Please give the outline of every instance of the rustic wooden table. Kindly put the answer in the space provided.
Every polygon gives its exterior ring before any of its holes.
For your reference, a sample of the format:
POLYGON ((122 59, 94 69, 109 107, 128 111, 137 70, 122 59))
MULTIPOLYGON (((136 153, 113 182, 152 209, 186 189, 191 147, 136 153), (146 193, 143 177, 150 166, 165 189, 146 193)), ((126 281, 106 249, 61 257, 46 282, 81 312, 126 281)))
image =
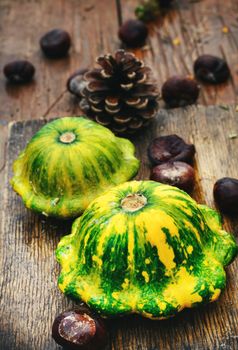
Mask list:
MULTIPOLYGON (((86 2, 82 0, 0 0, 0 70, 10 59, 27 58, 36 66, 36 76, 33 82, 24 86, 10 86, 0 74, 0 277, 0 350, 52 350, 57 348, 50 336, 51 325, 55 315, 73 304, 58 291, 56 284, 59 268, 54 257, 54 250, 61 236, 69 232, 71 223, 45 219, 27 211, 9 186, 12 161, 30 138, 49 118, 69 115, 80 114, 79 106, 66 90, 65 85, 68 76, 77 68, 92 65, 96 56, 117 49, 120 45, 117 35, 119 21, 132 17, 137 0, 90 0, 86 2), (69 57, 55 61, 46 59, 40 52, 38 41, 43 33, 54 27, 66 28, 72 35, 73 45, 69 57)), ((197 179, 193 197, 200 202, 213 206, 212 187, 217 178, 224 176, 238 177, 238 120, 237 104, 238 68, 238 0, 202 0, 183 0, 175 2, 173 10, 150 26, 150 35, 145 47, 133 51, 153 67, 159 86, 172 74, 192 74, 192 61, 201 53, 212 53, 226 58, 232 71, 232 80, 218 87, 202 87, 199 104, 203 106, 172 110, 161 110, 153 126, 142 135, 133 139, 142 165, 138 178, 148 179, 149 167, 146 151, 147 144, 153 136, 175 133, 194 143, 197 150, 195 167, 197 179)), ((185 310, 174 319, 158 322, 146 320, 133 316, 108 322, 111 336, 109 349, 117 350, 188 349, 196 350, 209 349, 238 349, 238 260, 228 268, 228 286, 218 302, 196 310, 185 310)), ((225 229, 238 233, 238 221, 225 218, 225 229)))

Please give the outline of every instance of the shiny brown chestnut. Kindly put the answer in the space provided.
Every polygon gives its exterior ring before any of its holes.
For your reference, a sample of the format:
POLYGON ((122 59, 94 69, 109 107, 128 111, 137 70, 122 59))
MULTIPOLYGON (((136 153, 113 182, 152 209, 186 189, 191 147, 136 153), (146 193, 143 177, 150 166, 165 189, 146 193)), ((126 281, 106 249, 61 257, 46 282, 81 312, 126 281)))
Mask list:
POLYGON ((194 170, 191 166, 186 163, 178 161, 170 162, 158 165, 152 169, 150 179, 165 184, 177 187, 186 192, 191 193, 194 187, 195 183, 195 175, 194 170))
POLYGON ((165 163, 169 161, 180 161, 192 164, 195 152, 195 146, 192 144, 188 144, 180 137, 174 134, 171 135, 163 136, 154 139, 150 144, 148 148, 148 156, 152 163, 156 164, 160 164, 165 163))
POLYGON ((35 68, 32 63, 26 60, 17 60, 15 61, 9 62, 9 63, 5 65, 3 71, 6 78, 12 83, 18 83, 23 84, 21 83, 26 83, 32 80, 33 77, 35 72, 35 68))
POLYGON ((173 76, 164 83, 162 87, 162 97, 166 104, 171 108, 182 107, 193 104, 197 101, 199 94, 200 89, 197 83, 194 79, 188 78, 181 76, 173 76))
POLYGON ((148 35, 148 30, 146 26, 142 21, 134 19, 131 19, 123 23, 119 29, 118 34, 121 41, 129 47, 138 47, 143 46, 148 35))
POLYGON ((62 313, 56 317, 53 323, 52 330, 52 336, 56 343, 64 347, 64 349, 73 350, 100 350, 104 349, 107 344, 108 339, 108 335, 106 327, 104 321, 97 315, 93 313, 90 309, 85 306, 80 306, 79 308, 70 310, 62 313))
POLYGON ((219 179, 215 184, 213 190, 214 198, 217 205, 222 212, 233 215, 238 214, 238 179, 226 177, 219 179))
POLYGON ((194 72, 197 79, 203 82, 213 84, 218 84, 222 83, 226 81, 230 78, 230 70, 226 61, 224 59, 211 55, 205 54, 200 56, 195 60, 194 65, 194 72))
POLYGON ((81 91, 84 89, 86 85, 86 81, 83 78, 84 74, 89 70, 86 68, 81 68, 75 72, 68 78, 66 86, 67 86, 67 90, 72 94, 80 98, 82 97, 81 91))
POLYGON ((71 45, 71 38, 68 32, 64 30, 60 29, 53 29, 42 36, 40 40, 40 45, 42 50, 47 57, 52 58, 60 58, 66 56, 71 45))

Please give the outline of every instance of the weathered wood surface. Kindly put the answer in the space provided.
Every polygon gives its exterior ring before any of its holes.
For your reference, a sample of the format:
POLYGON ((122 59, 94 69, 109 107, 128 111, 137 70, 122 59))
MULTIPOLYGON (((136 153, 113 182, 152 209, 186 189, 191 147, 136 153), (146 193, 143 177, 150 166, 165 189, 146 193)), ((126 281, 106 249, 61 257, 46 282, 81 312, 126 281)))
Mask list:
POLYGON ((7 83, 1 72, 0 83, 0 119, 14 120, 37 119, 52 115, 67 115, 79 112, 77 106, 66 91, 66 80, 76 69, 90 65, 98 54, 117 49, 117 13, 115 1, 109 0, 100 1, 96 0, 56 0, 52 1, 44 0, 0 0, 0 37, 1 41, 0 56, 0 71, 7 62, 16 59, 28 59, 35 65, 36 72, 34 81, 24 86, 13 86, 7 83), (68 56, 58 60, 47 59, 41 52, 39 45, 39 40, 42 35, 52 28, 64 28, 72 35, 72 47, 68 56))
MULTIPOLYGON (((175 74, 189 75, 193 75, 193 62, 200 54, 213 54, 224 58, 228 63, 231 69, 232 74, 232 78, 230 82, 216 87, 202 85, 200 96, 198 103, 208 105, 212 104, 233 103, 237 103, 238 81, 238 61, 237 57, 238 53, 238 2, 235 0, 180 0, 174 2, 172 9, 150 26, 150 34, 147 43, 148 45, 142 50, 136 50, 154 69, 158 82, 159 86, 169 77, 175 74)), ((138 2, 137 0, 121 0, 121 9, 123 21, 130 18, 138 2)))
MULTIPOLYGON (((28 59, 36 66, 36 75, 33 82, 24 86, 10 86, 1 73, 0 79, 0 285, 0 350, 53 350, 57 348, 50 336, 51 325, 55 315, 73 304, 57 290, 56 281, 59 270, 54 258, 54 250, 61 236, 69 232, 70 223, 47 220, 26 210, 17 196, 10 189, 9 182, 12 161, 35 131, 44 124, 44 120, 6 125, 6 121, 49 118, 80 113, 78 105, 65 89, 65 84, 68 77, 76 68, 93 65, 96 55, 115 50, 121 45, 117 37, 119 18, 117 4, 123 20, 133 17, 137 0, 0 0, 0 70, 11 59, 28 59), (54 27, 66 28, 72 35, 73 46, 68 57, 55 61, 47 59, 40 52, 38 41, 43 33, 54 27)), ((238 79, 238 0, 177 0, 169 13, 150 26, 150 35, 145 48, 133 50, 139 57, 143 57, 154 69, 159 86, 172 74, 192 74, 192 64, 197 55, 204 53, 212 53, 226 58, 232 71, 232 81, 219 87, 202 87, 199 103, 207 105, 216 104, 237 103, 238 79)), ((130 317, 108 322, 111 336, 110 349, 115 350, 150 350, 161 349, 222 350, 238 349, 238 309, 237 280, 238 264, 237 260, 228 269, 228 287, 218 302, 196 310, 185 311, 172 320, 156 322, 130 317)), ((144 161, 138 178, 149 178, 149 166, 146 154, 146 146, 153 135, 175 132, 196 144, 197 151, 196 160, 197 185, 193 195, 199 202, 213 205, 212 186, 216 179, 223 176, 238 176, 238 138, 229 138, 238 133, 238 114, 234 107, 230 109, 214 107, 196 109, 192 107, 184 110, 160 111, 156 129, 152 128, 135 140, 138 155, 144 161)), ((238 234, 238 221, 225 219, 225 227, 238 234)))
MULTIPOLYGON (((37 215, 24 208, 20 198, 13 192, 9 184, 11 176, 12 161, 30 138, 45 122, 41 120, 12 123, 9 126, 9 140, 6 152, 3 156, 5 167, 1 202, 0 263, 1 318, 0 323, 0 349, 9 350, 51 350, 58 349, 51 337, 51 324, 56 314, 74 304, 60 293, 56 285, 59 267, 54 257, 54 251, 61 236, 69 232, 71 223, 47 219, 37 215)), ((164 321, 150 321, 134 316, 108 321, 111 336, 109 349, 116 350, 176 350, 229 350, 238 349, 238 259, 227 269, 228 279, 227 288, 217 302, 196 310, 185 310, 175 318, 164 321)), ((233 136, 238 133, 238 114, 233 106, 226 109, 219 107, 204 107, 200 106, 171 111, 161 110, 153 126, 133 140, 136 146, 138 157, 143 161, 137 179, 149 179, 149 163, 146 153, 147 145, 153 136, 176 133, 196 145, 197 150, 195 163, 197 183, 193 195, 200 203, 206 203, 213 206, 212 189, 215 180, 223 176, 238 177, 238 138, 233 136)), ((238 234, 238 221, 225 218, 225 228, 238 234)))
MULTIPOLYGON (((139 0, 43 0, 0 0, 0 71, 8 61, 15 59, 28 59, 36 66, 36 75, 34 81, 24 86, 13 86, 7 83, 1 72, 0 79, 0 119, 17 120, 36 119, 80 113, 78 106, 65 89, 66 80, 70 74, 80 67, 92 66, 96 57, 101 54, 116 50, 121 44, 117 36, 119 18, 117 8, 118 3, 123 21, 134 16, 134 10, 139 0), (48 60, 42 54, 39 47, 39 39, 45 32, 55 27, 61 27, 69 31, 72 36, 73 45, 68 57, 58 60, 48 60)), ((200 53, 211 53, 226 58, 232 71, 232 78, 230 82, 217 87, 203 86, 198 103, 207 105, 237 102, 238 76, 238 4, 237 0, 175 0, 173 9, 155 23, 150 26, 150 34, 145 48, 134 50, 138 56, 142 57, 153 67, 159 86, 170 76, 176 74, 192 74, 192 62, 200 53)))

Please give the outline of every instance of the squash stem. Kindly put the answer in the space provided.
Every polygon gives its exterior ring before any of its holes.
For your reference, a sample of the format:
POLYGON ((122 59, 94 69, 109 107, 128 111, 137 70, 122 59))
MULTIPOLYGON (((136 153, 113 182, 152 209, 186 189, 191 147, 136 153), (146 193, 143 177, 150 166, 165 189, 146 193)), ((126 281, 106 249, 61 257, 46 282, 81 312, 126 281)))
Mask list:
POLYGON ((72 132, 67 132, 63 133, 60 137, 61 138, 59 138, 62 143, 67 143, 67 144, 71 143, 76 139, 76 135, 72 132))
POLYGON ((138 210, 145 206, 147 202, 147 201, 146 197, 141 194, 137 193, 133 193, 135 194, 128 194, 121 202, 121 207, 127 211, 133 212, 138 210))

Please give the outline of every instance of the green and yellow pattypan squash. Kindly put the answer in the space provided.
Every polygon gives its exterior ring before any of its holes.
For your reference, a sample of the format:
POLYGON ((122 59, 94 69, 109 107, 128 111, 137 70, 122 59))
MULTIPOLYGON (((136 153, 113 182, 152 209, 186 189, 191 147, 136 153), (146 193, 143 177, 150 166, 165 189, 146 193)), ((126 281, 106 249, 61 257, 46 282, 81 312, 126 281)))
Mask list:
POLYGON ((22 198, 27 208, 46 215, 62 218, 67 218, 79 216, 89 203, 107 189, 131 179, 138 172, 139 162, 134 156, 134 147, 130 141, 125 139, 116 137, 110 130, 94 122, 82 117, 67 117, 55 120, 47 124, 35 134, 13 165, 14 175, 11 181, 12 187, 22 198))
POLYGON ((151 181, 135 181, 122 184, 110 190, 92 202, 81 217, 75 220, 71 234, 61 239, 56 252, 57 259, 61 265, 62 269, 58 282, 60 289, 68 296, 82 300, 104 316, 115 316, 130 313, 137 313, 152 319, 160 319, 170 317, 185 308, 189 308, 216 300, 225 286, 226 278, 224 267, 232 261, 237 253, 237 245, 232 235, 222 230, 220 218, 215 211, 203 205, 199 205, 188 195, 177 188, 151 181))

